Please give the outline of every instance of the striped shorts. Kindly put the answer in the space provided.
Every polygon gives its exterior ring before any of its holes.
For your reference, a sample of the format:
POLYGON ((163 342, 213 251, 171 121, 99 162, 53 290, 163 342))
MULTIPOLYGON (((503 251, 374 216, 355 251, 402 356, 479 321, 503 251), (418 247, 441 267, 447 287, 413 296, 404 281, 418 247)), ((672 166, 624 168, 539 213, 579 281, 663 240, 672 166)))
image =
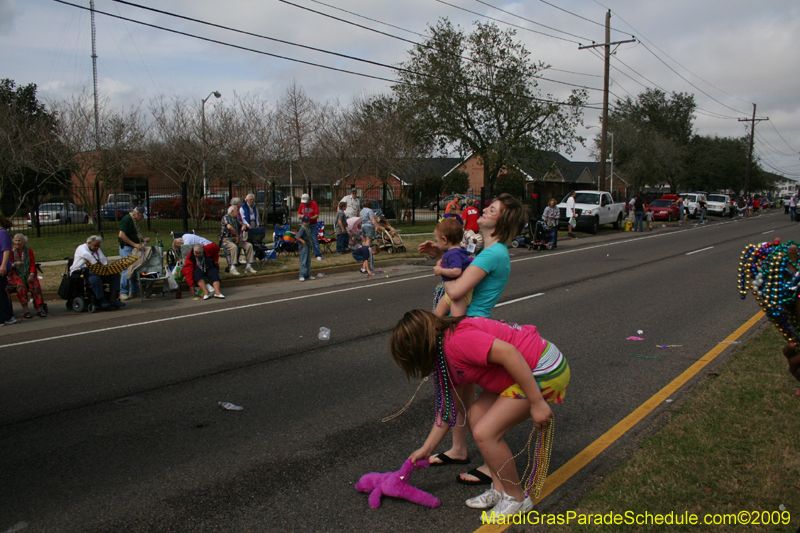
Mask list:
MULTIPOLYGON (((570 377, 570 369, 566 360, 556 346, 548 342, 537 366, 532 372, 539 387, 543 397, 548 403, 563 403, 570 377)), ((527 398, 519 385, 515 383, 503 391, 499 396, 519 399, 527 398)))

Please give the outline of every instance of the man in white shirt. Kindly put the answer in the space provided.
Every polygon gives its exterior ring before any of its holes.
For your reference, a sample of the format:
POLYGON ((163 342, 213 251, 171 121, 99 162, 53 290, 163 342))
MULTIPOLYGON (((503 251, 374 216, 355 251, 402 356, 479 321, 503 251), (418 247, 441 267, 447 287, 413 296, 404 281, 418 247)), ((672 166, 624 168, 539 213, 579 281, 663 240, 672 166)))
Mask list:
POLYGON ((360 210, 360 203, 355 189, 352 189, 351 194, 344 197, 341 201, 347 204, 345 211, 347 218, 359 216, 360 210))
POLYGON ((566 216, 568 220, 568 224, 569 228, 568 235, 571 238, 578 238, 572 233, 577 224, 576 220, 575 211, 575 200, 576 192, 572 191, 566 203, 566 216))
MULTIPOLYGON (((119 300, 120 282, 120 273, 100 276, 90 271, 88 274, 88 281, 101 308, 106 309, 113 307, 121 308, 127 305, 119 300), (106 300, 103 286, 105 282, 109 284, 109 298, 106 300)), ((72 265, 70 268, 70 274, 80 270, 89 264, 98 264, 109 265, 107 258, 100 249, 104 237, 93 235, 87 239, 86 243, 78 246, 75 252, 72 265)))

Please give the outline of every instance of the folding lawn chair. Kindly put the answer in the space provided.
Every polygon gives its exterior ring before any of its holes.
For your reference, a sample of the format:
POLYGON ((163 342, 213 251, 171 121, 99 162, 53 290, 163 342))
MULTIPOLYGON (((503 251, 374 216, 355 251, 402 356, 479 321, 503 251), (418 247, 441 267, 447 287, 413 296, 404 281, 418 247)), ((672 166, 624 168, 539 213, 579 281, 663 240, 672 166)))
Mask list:
POLYGON ((257 266, 263 266, 267 260, 267 255, 272 251, 268 249, 264 241, 266 234, 266 228, 260 227, 250 228, 248 232, 248 241, 253 247, 253 251, 257 266))
POLYGON ((318 241, 322 248, 323 246, 328 253, 332 253, 331 246, 330 248, 331 243, 335 243, 335 236, 332 240, 331 235, 324 232, 325 223, 322 221, 317 222, 318 237, 318 241))
POLYGON ((274 225, 273 241, 274 243, 273 249, 276 249, 278 254, 283 253, 291 253, 298 255, 299 248, 297 244, 296 240, 290 230, 290 225, 274 225))

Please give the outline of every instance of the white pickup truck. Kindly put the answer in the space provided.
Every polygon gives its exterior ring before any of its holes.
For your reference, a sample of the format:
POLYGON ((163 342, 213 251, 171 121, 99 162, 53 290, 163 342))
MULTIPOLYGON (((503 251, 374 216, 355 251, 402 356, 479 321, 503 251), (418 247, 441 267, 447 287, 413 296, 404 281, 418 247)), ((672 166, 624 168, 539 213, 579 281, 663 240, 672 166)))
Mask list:
MULTIPOLYGON (((575 191, 575 208, 578 227, 587 228, 589 233, 595 234, 601 224, 613 224, 614 229, 620 229, 624 217, 625 203, 614 203, 611 195, 607 192, 584 190, 575 191)), ((566 203, 572 193, 569 193, 558 206, 560 213, 559 225, 566 225, 568 221, 566 214, 566 203)))

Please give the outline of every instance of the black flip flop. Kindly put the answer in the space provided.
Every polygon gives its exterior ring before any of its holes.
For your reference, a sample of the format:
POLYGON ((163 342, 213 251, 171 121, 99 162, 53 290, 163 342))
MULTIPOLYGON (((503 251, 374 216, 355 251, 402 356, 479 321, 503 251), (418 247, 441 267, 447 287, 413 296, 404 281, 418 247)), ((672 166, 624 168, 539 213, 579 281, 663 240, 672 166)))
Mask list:
POLYGON ((457 477, 457 482, 466 485, 487 485, 492 483, 492 478, 482 472, 476 468, 466 473, 479 479, 478 481, 464 480, 459 473, 457 477))
POLYGON ((453 459, 448 456, 444 453, 440 453, 432 457, 438 458, 442 462, 433 463, 432 461, 430 464, 431 467, 453 465, 458 465, 469 464, 471 460, 467 457, 466 459, 453 459))

